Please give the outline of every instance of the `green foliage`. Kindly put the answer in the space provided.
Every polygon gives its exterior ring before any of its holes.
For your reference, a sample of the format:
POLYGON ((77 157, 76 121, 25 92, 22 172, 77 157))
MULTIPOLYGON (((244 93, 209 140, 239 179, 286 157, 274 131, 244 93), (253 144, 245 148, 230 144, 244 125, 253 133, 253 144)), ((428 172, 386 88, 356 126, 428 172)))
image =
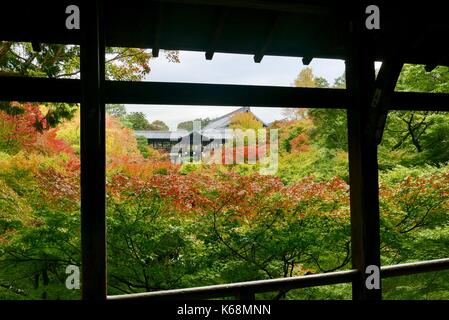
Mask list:
POLYGON ((346 77, 344 72, 342 75, 334 80, 334 84, 333 87, 338 89, 342 89, 346 88, 346 77))
POLYGON ((316 287, 306 288, 295 290, 289 291, 285 298, 288 300, 352 300, 352 291, 351 284, 338 284, 336 285, 331 285, 316 287))
POLYGON ((144 113, 142 112, 130 112, 126 117, 127 121, 131 124, 131 128, 135 130, 151 130, 151 126, 144 113))
POLYGON ((120 118, 124 118, 125 117, 127 113, 126 108, 123 104, 107 104, 106 107, 106 112, 112 116, 113 116, 120 118))
MULTIPOLYGON (((80 71, 79 58, 80 52, 79 46, 56 44, 41 44, 41 51, 37 52, 32 49, 31 43, 25 43, 5 41, 0 43, 0 73, 8 75, 14 75, 44 77, 57 78, 72 78, 78 76, 80 71)), ((142 80, 151 70, 149 64, 150 59, 152 58, 150 53, 143 49, 106 47, 106 75, 107 79, 116 80, 142 80)), ((178 53, 173 51, 166 54, 167 60, 171 62, 179 62, 178 53)))
POLYGON ((23 229, 4 250, 0 264, 0 279, 7 279, 19 287, 27 288, 29 282, 33 283, 33 287, 22 290, 29 298, 46 299, 79 298, 79 292, 66 290, 63 285, 66 276, 65 269, 67 265, 80 265, 79 211, 71 214, 50 211, 46 208, 42 208, 34 213, 35 217, 40 220, 38 226, 23 229))
MULTIPOLYGON (((316 86, 315 79, 312 68, 308 67, 302 69, 295 80, 294 81, 294 86, 297 87, 307 87, 311 88, 316 86)), ((319 82, 322 83, 323 78, 319 78, 319 82)))
POLYGON ((408 165, 414 165, 429 164, 437 166, 443 165, 449 161, 449 156, 448 151, 449 145, 448 126, 449 116, 443 113, 433 112, 403 112, 395 111, 389 113, 388 119, 381 147, 381 162, 385 158, 388 162, 388 155, 394 153, 398 156, 396 162, 397 164, 408 165))
POLYGON ((65 77, 76 74, 79 69, 79 46, 70 46, 55 44, 41 44, 42 51, 38 52, 33 51, 31 43, 1 42, 0 69, 1 73, 16 74, 23 76, 60 77, 65 77))
POLYGON ((65 120, 69 120, 72 119, 78 109, 78 105, 74 104, 62 103, 53 103, 51 104, 46 104, 48 109, 46 114, 45 119, 48 125, 52 128, 54 128, 65 120))
MULTIPOLYGON (((380 151, 380 161, 383 166, 390 168, 396 164, 400 165, 413 166, 427 164, 438 166, 444 166, 449 160, 449 155, 447 150, 449 149, 448 129, 449 115, 440 112, 396 111, 391 111, 389 115, 380 151), (396 160, 388 156, 393 153, 396 155, 396 160)), ((431 72, 426 72, 423 66, 419 65, 404 65, 395 90, 401 91, 449 93, 449 68, 445 67, 437 67, 431 72)))
POLYGON ((346 181, 349 181, 348 162, 347 154, 345 152, 321 148, 311 147, 309 152, 305 153, 293 153, 282 157, 279 162, 278 176, 286 183, 291 183, 308 176, 313 176, 319 180, 327 180, 336 176, 341 178, 346 181))
POLYGON ((215 120, 213 119, 211 119, 207 117, 208 118, 198 118, 192 121, 190 121, 180 122, 177 126, 177 130, 185 130, 189 132, 193 131, 193 122, 196 121, 200 121, 201 127, 202 128, 206 127, 207 124, 215 120))
MULTIPOLYGON (((79 60, 80 52, 79 46, 72 45, 52 44, 40 44, 41 48, 39 52, 34 51, 31 43, 27 43, 7 41, 2 41, 0 44, 0 75, 7 76, 20 76, 37 77, 60 78, 79 78, 80 70, 80 64, 79 60)), ((114 80, 136 81, 141 80, 150 73, 151 69, 148 63, 152 57, 150 53, 144 49, 132 48, 124 48, 106 47, 106 53, 105 70, 107 79, 114 80)), ((77 108, 77 104, 55 103, 46 104, 49 110, 46 116, 47 123, 51 127, 55 127, 65 119, 71 119, 77 108)), ((178 52, 169 50, 166 54, 167 61, 178 63, 179 61, 178 52)), ((6 102, 0 103, 0 109, 11 114, 18 112, 17 108, 12 107, 6 102)))
POLYGON ((282 141, 282 146, 286 152, 291 152, 292 148, 291 143, 292 140, 300 134, 301 134, 303 130, 302 129, 301 127, 297 127, 293 130, 291 131, 286 139, 282 141))
POLYGON ((310 109, 310 115, 313 120, 316 129, 312 133, 312 137, 321 145, 330 149, 337 149, 347 151, 348 149, 347 126, 347 119, 346 110, 342 109, 310 109))
POLYGON ((23 114, 25 112, 24 109, 19 106, 15 106, 10 104, 10 103, 2 101, 0 101, 0 111, 2 111, 9 115, 13 115, 11 116, 23 114))
POLYGON ((137 136, 139 137, 136 137, 137 142, 137 146, 139 150, 144 158, 149 158, 148 143, 146 138, 142 136, 137 136))
POLYGON ((110 294, 118 294, 159 290, 176 288, 188 286, 187 279, 198 267, 196 244, 190 236, 188 228, 183 222, 180 216, 174 215, 164 204, 163 199, 149 189, 134 197, 130 196, 127 200, 118 202, 109 197, 108 207, 108 243, 109 263, 108 268, 110 283, 110 294))
POLYGON ((154 120, 156 121, 151 122, 149 131, 150 130, 155 131, 169 131, 169 128, 163 121, 159 120, 154 120))
POLYGON ((324 78, 322 77, 315 77, 314 80, 315 87, 320 88, 329 88, 330 86, 329 82, 324 78))
POLYGON ((419 158, 420 161, 436 166, 443 165, 449 163, 449 119, 448 115, 440 114, 433 114, 431 121, 431 125, 424 136, 422 138, 423 150, 419 158))
POLYGON ((396 91, 430 92, 447 93, 449 92, 449 68, 447 67, 439 66, 430 72, 426 72, 423 65, 404 65, 396 86, 396 91))
MULTIPOLYGON (((143 112, 133 112, 126 114, 126 111, 123 116, 116 116, 124 126, 132 128, 134 130, 139 130, 162 131, 169 131, 169 127, 161 120, 156 120, 150 123, 143 112)), ((116 112, 123 113, 120 109, 115 108, 115 110, 110 109, 112 112, 116 112)))
POLYGON ((187 162, 185 163, 184 163, 180 169, 180 174, 184 174, 185 175, 190 173, 193 172, 197 171, 199 169, 199 165, 198 165, 194 163, 187 162))
POLYGON ((409 276, 404 276, 385 279, 382 281, 383 295, 384 300, 449 300, 449 289, 448 285, 449 281, 449 275, 448 271, 439 271, 441 272, 436 272, 420 274, 409 276))
MULTIPOLYGON (((279 130, 279 168, 277 176, 263 176, 257 173, 258 166, 246 164, 226 166, 187 163, 176 167, 162 155, 147 146, 146 138, 136 136, 129 126, 136 130, 167 130, 166 125, 157 119, 150 124, 142 112, 127 114, 123 105, 110 105, 106 119, 107 135, 107 198, 108 294, 132 293, 243 281, 313 274, 351 268, 346 112, 337 109, 313 110, 296 109, 290 120, 278 121, 271 126, 279 130)), ((65 267, 69 264, 80 266, 79 113, 69 105, 40 106, 25 104, 0 104, 0 299, 80 299, 80 291, 65 289, 65 267)), ((383 265, 449 256, 449 232, 448 117, 443 113, 390 112, 383 143, 379 146, 382 259, 383 265)), ((383 280, 384 299, 448 299, 448 272, 442 272, 383 280)), ((447 92, 447 68, 437 68, 432 74, 424 74, 421 67, 406 66, 398 85, 403 90, 447 92)), ((350 285, 344 284, 324 287, 259 294, 260 299, 347 299, 351 297, 350 285)), ((64 71, 76 70, 76 66, 48 65, 44 58, 57 55, 58 46, 50 47, 32 63, 38 65, 25 70, 19 61, 9 61, 8 70, 56 76, 64 71)), ((311 69, 307 69, 296 78, 297 85, 330 87, 325 79, 314 77, 311 69)), ((232 125, 241 128, 261 128, 260 123, 245 115, 238 115, 232 125)), ((119 64, 111 69, 124 79, 129 77, 119 64)), ((344 87, 344 76, 335 80, 334 87, 344 87)), ((0 55, 0 67, 6 68, 5 56, 0 55)), ((120 54, 132 55, 134 51, 122 50, 120 54)), ((189 125, 181 123, 177 127, 186 129, 189 125)))

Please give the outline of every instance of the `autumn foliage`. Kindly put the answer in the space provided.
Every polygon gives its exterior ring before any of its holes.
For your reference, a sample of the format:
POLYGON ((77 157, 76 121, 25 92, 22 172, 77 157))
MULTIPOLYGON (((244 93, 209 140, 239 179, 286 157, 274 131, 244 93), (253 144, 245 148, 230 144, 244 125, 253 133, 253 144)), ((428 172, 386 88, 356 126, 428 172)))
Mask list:
MULTIPOLYGON (((322 157, 313 138, 313 121, 306 119, 274 123, 273 128, 279 128, 281 172, 276 175, 261 175, 248 164, 249 155, 265 154, 270 145, 249 144, 217 151, 223 164, 226 152, 232 155, 233 165, 212 163, 177 165, 171 163, 164 154, 148 147, 146 158, 139 149, 134 132, 114 116, 106 117, 106 171, 109 289, 113 294, 160 290, 219 283, 294 276, 349 268, 351 255, 349 186, 346 179, 333 168, 321 167, 322 157), (321 170, 300 171, 302 165, 310 165, 321 170), (238 153, 244 157, 245 164, 234 164, 238 153), (318 175, 328 170, 329 176, 318 175), (291 179, 283 179, 286 171, 291 179)), ((80 264, 80 193, 79 114, 54 129, 45 123, 45 108, 35 104, 14 104, 25 112, 12 115, 0 110, 0 233, 0 263, 5 273, 1 278, 13 273, 27 280, 46 275, 56 287, 61 285, 60 274, 67 264, 80 264)), ((446 223, 449 210, 449 174, 442 169, 428 174, 399 175, 395 172, 381 179, 380 191, 383 258, 393 262, 411 253, 402 240, 419 241, 419 232, 438 228, 446 223)), ((238 115, 239 125, 253 125, 253 119, 238 115)), ((280 292, 270 298, 284 297, 285 293, 280 292)))

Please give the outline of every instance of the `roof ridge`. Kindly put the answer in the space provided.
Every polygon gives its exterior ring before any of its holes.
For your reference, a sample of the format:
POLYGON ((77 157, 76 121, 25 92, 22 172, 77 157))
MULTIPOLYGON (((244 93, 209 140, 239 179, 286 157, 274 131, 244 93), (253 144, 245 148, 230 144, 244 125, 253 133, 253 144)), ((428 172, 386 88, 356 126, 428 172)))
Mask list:
POLYGON ((251 107, 247 106, 244 106, 239 108, 224 115, 217 118, 213 121, 207 124, 204 129, 206 129, 216 123, 236 113, 243 112, 251 112, 251 107))

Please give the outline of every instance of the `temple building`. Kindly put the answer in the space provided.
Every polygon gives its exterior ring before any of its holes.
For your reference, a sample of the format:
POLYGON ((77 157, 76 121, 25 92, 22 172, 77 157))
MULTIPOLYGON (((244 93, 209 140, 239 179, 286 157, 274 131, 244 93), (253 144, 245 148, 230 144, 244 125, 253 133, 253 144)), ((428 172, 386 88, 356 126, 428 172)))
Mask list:
POLYGON ((234 139, 234 134, 225 131, 230 128, 232 116, 238 113, 248 112, 252 114, 254 118, 262 123, 263 127, 267 127, 268 125, 251 112, 250 107, 242 107, 213 120, 203 128, 196 128, 194 123, 194 129, 191 131, 184 130, 168 131, 135 131, 136 136, 142 136, 146 138, 149 146, 162 151, 169 152, 172 160, 177 160, 174 158, 181 158, 187 156, 196 157, 207 148, 215 148, 226 143, 229 139, 234 139), (201 145, 201 151, 199 147, 201 145))

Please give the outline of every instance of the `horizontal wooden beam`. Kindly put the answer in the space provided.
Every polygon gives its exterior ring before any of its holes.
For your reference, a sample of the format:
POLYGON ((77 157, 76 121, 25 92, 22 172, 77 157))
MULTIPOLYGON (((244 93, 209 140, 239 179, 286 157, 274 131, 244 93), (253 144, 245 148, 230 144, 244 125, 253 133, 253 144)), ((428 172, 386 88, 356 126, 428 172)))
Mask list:
POLYGON ((25 0, 21 1, 3 1, 1 5, 3 14, 0 20, 0 40, 16 41, 40 43, 75 44, 79 44, 81 39, 81 30, 77 29, 67 29, 65 23, 69 14, 66 13, 66 8, 71 5, 77 5, 82 13, 83 9, 82 0, 66 0, 50 1, 46 0, 40 1, 25 0))
MULTIPOLYGON (((159 299, 207 299, 238 295, 241 292, 250 292, 255 293, 297 289, 342 283, 349 283, 359 272, 354 269, 352 270, 340 271, 321 274, 275 279, 251 281, 219 285, 180 289, 167 290, 151 292, 131 294, 108 296, 107 300, 136 300, 159 299)), ((381 278, 386 278, 429 272, 441 271, 449 269, 449 258, 402 264, 386 266, 381 267, 381 278)))
POLYGON ((306 1, 293 1, 265 0, 249 0, 245 1, 237 0, 159 0, 157 1, 168 3, 173 3, 195 5, 207 5, 231 7, 240 8, 286 12, 301 13, 323 16, 329 16, 338 12, 335 3, 334 5, 330 4, 311 4, 306 1))
POLYGON ((74 79, 60 79, 40 78, 18 77, 0 77, 0 101, 46 102, 60 102, 77 103, 81 101, 81 81, 74 79))
POLYGON ((206 105, 231 106, 289 107, 341 108, 343 108, 346 100, 346 91, 339 89, 325 89, 265 86, 239 85, 207 84, 151 82, 134 82, 108 81, 106 87, 106 97, 108 103, 154 104, 179 105, 206 105))
MULTIPOLYGON (((105 81, 105 98, 107 103, 152 104, 179 105, 203 105, 236 106, 246 105, 251 106, 276 107, 305 107, 328 108, 344 108, 346 97, 345 90, 335 89, 300 88, 288 87, 240 85, 205 84, 187 83, 146 82, 105 81)), ((0 77, 0 100, 7 101, 71 102, 79 102, 81 98, 81 86, 79 80, 71 79, 60 79, 13 77, 0 77)))
POLYGON ((428 93, 406 92, 395 92, 391 98, 389 110, 399 110, 422 111, 449 111, 449 94, 445 93, 428 93))
MULTIPOLYGON (((210 32, 216 24, 213 14, 216 8, 231 9, 237 13, 223 27, 230 33, 224 33, 213 50, 224 53, 256 54, 260 48, 261 38, 264 34, 264 17, 271 12, 280 12, 283 16, 278 31, 264 54, 268 55, 293 57, 312 56, 316 58, 347 59, 345 39, 349 34, 347 15, 349 4, 302 1, 247 0, 175 0, 143 1, 130 0, 119 3, 107 2, 105 6, 105 39, 107 47, 153 48, 155 56, 159 50, 188 50, 206 52, 208 57, 212 56, 210 45, 210 32), (156 44, 154 17, 155 7, 161 2, 168 8, 164 22, 160 29, 160 44, 156 44)), ((407 63, 434 65, 448 65, 449 61, 445 56, 434 52, 444 51, 444 45, 432 40, 437 36, 444 37, 448 28, 446 11, 437 6, 408 6, 406 13, 392 5, 382 4, 384 27, 381 35, 376 41, 375 60, 382 61, 387 58, 391 47, 403 48, 402 59, 407 63), (415 48, 410 47, 421 30, 425 30, 438 24, 436 36, 425 32, 415 48), (419 18, 420 24, 414 23, 419 18)), ((41 1, 22 0, 24 1, 3 1, 2 12, 8 12, 0 20, 0 40, 42 43, 79 44, 81 40, 81 30, 66 28, 66 8, 70 5, 78 5, 81 13, 88 1, 77 0, 41 1)))
MULTIPOLYGON (((332 108, 346 109, 348 105, 347 100, 347 91, 342 89, 303 88, 289 87, 215 84, 148 82, 105 81, 106 98, 106 103, 152 104, 179 105, 253 106, 282 108, 287 107, 332 108)), ((81 101, 81 85, 78 79, 61 79, 14 77, 0 77, 0 101, 68 102, 75 103, 81 101)), ((449 111, 449 94, 434 93, 396 92, 392 95, 389 109, 394 110, 427 111, 449 111)))
POLYGON ((449 269, 449 258, 442 258, 444 259, 439 259, 409 263, 402 264, 396 265, 385 266, 381 268, 381 277, 384 278, 403 276, 415 274, 419 273, 434 272, 441 271, 449 269))
POLYGON ((107 300, 134 300, 157 299, 207 299, 231 296, 239 296, 241 292, 248 292, 255 293, 297 289, 318 286, 350 282, 357 274, 356 270, 341 271, 321 274, 284 278, 252 281, 192 288, 177 289, 152 292, 131 294, 108 296, 107 300))

